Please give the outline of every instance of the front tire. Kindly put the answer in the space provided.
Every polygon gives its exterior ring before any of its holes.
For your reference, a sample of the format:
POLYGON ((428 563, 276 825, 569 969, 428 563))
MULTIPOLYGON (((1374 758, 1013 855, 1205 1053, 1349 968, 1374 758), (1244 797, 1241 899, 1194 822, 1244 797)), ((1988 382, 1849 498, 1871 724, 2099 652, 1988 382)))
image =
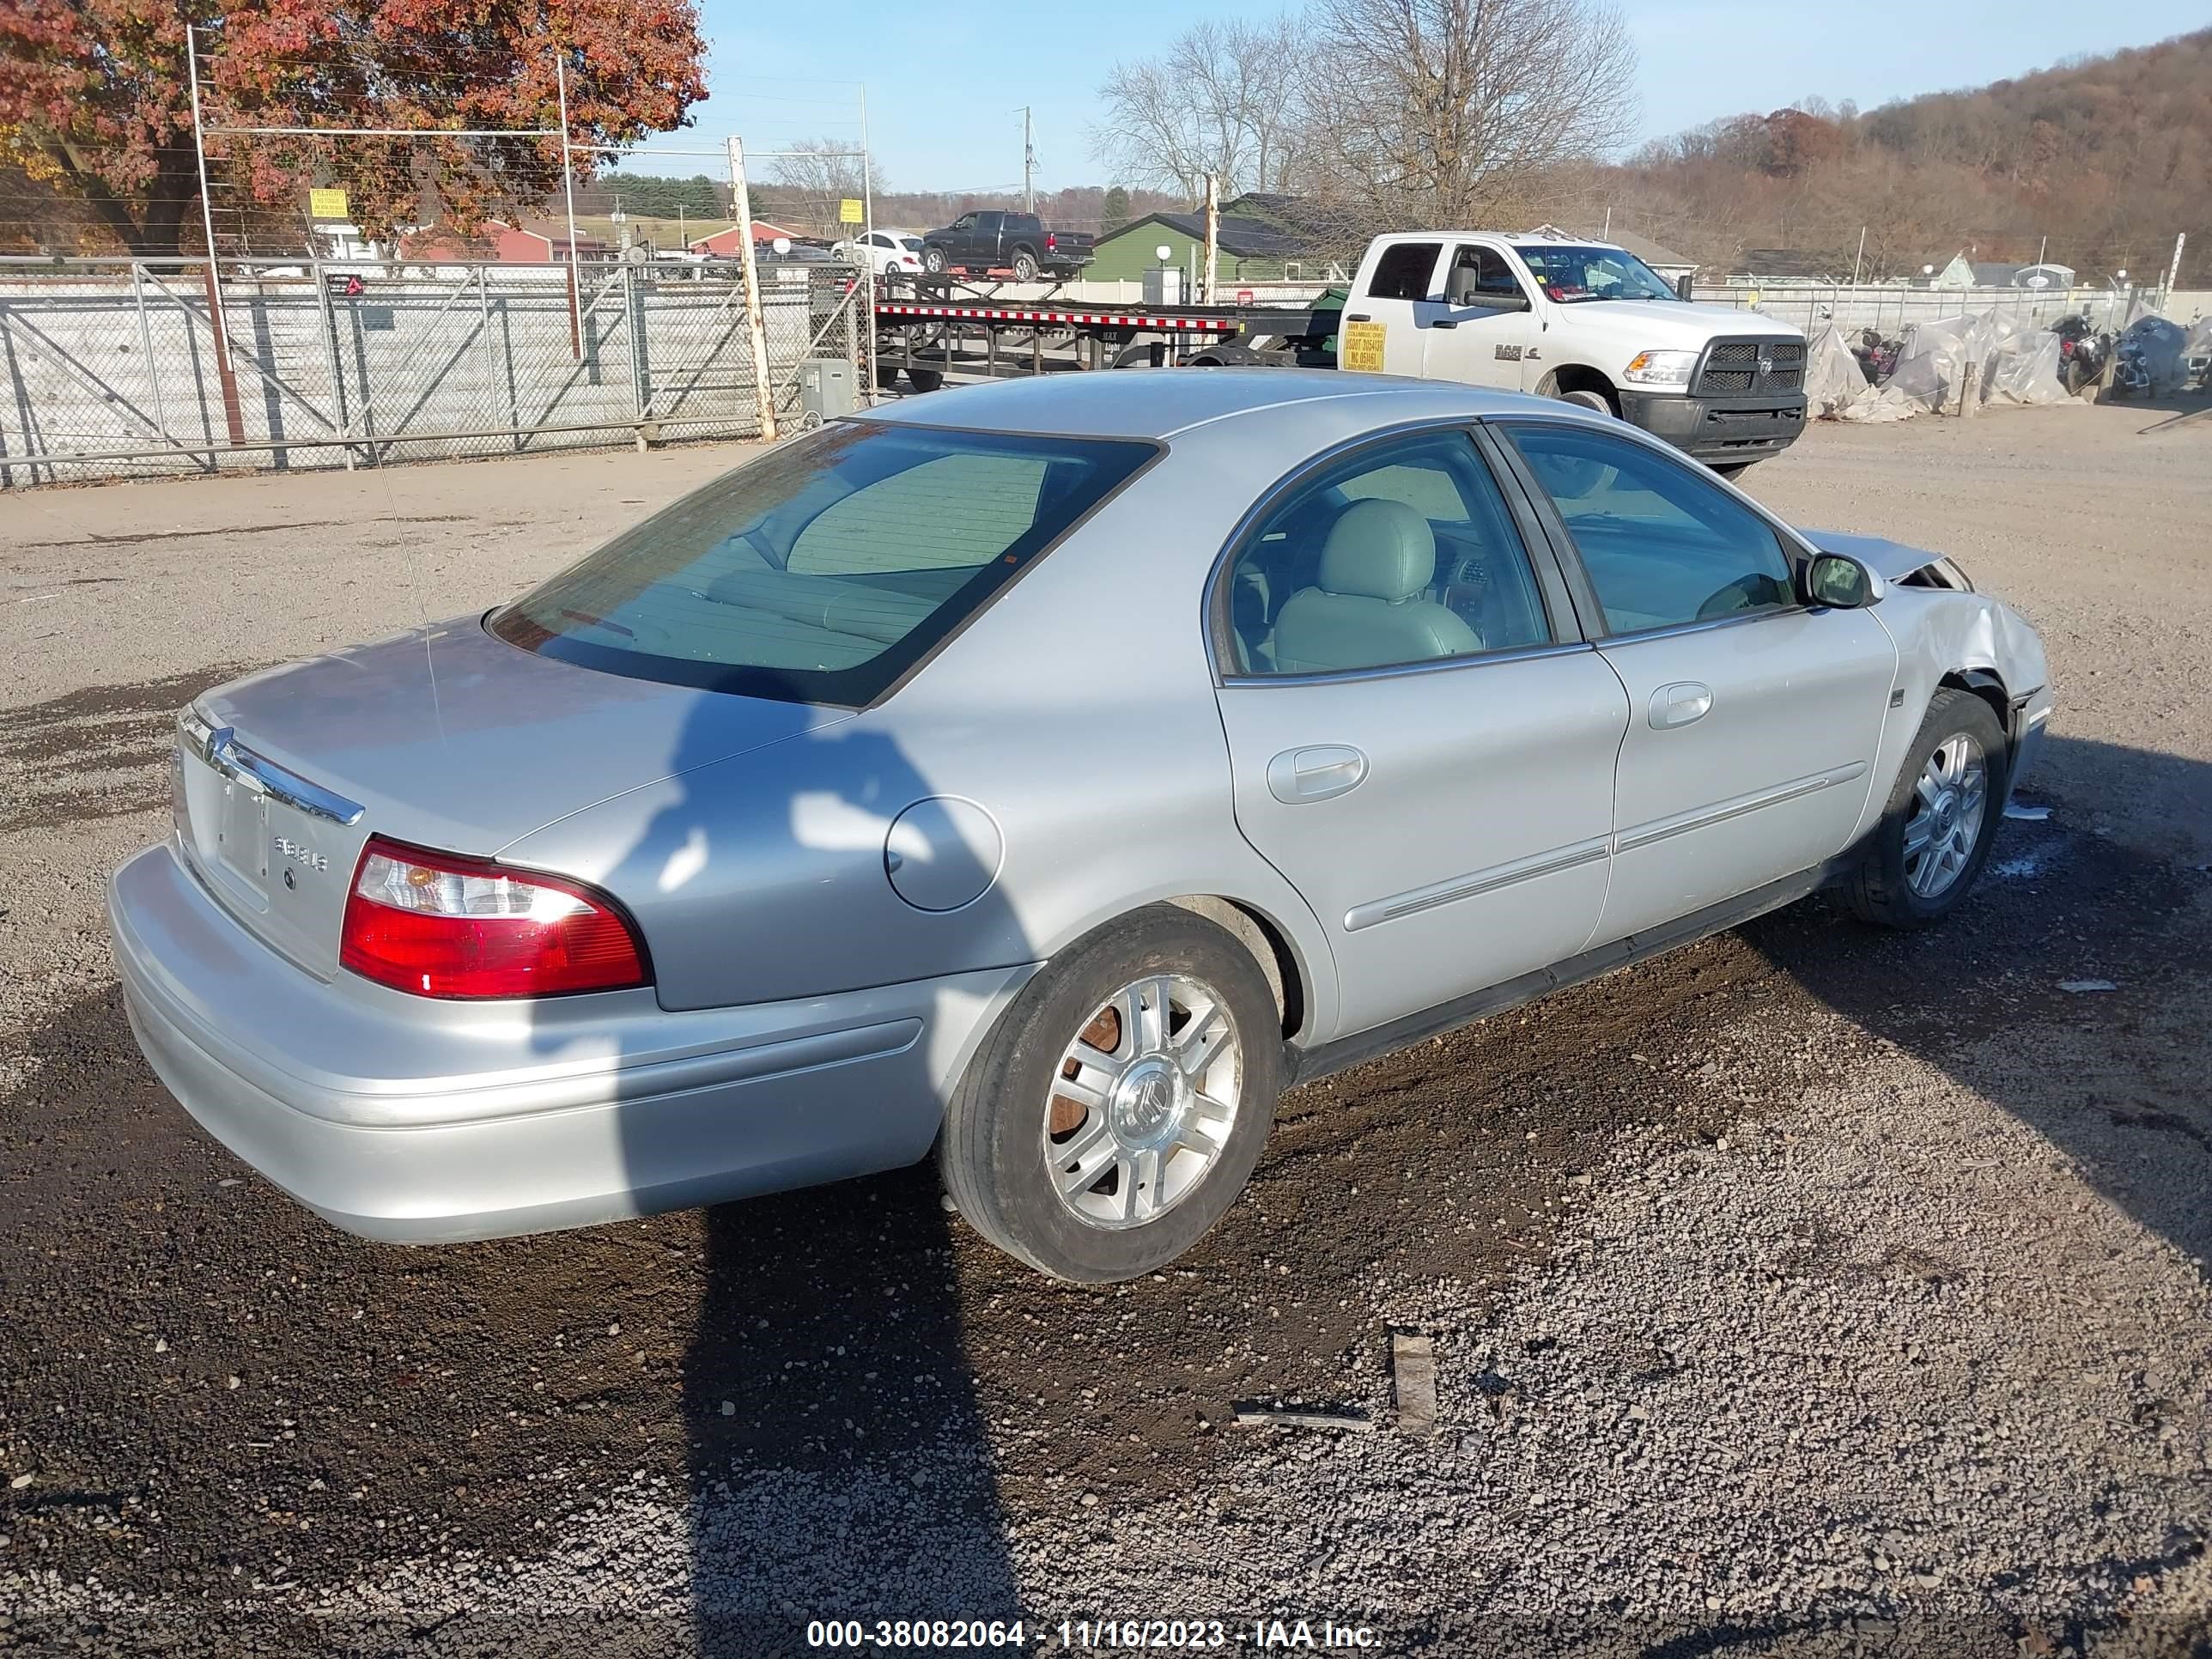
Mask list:
POLYGON ((1177 906, 1154 904, 1086 937, 1054 959, 1019 994, 971 1062, 948 1109, 938 1153, 946 1188, 959 1212, 991 1243, 1050 1275, 1081 1283, 1136 1279, 1182 1255, 1224 1216, 1246 1183, 1264 1146, 1286 1076, 1286 1056, 1273 992, 1251 956, 1228 933, 1177 906))
POLYGON ((1864 860, 1844 891, 1848 903, 1861 920, 1899 929, 1918 929, 1942 921, 1964 901, 1986 860, 2002 811, 2010 758, 2005 732, 1987 702, 1972 692, 1945 687, 1936 693, 1902 768, 1864 860))
POLYGON ((947 258, 943 248, 933 247, 924 249, 923 263, 926 272, 933 276, 943 276, 949 267, 947 258))

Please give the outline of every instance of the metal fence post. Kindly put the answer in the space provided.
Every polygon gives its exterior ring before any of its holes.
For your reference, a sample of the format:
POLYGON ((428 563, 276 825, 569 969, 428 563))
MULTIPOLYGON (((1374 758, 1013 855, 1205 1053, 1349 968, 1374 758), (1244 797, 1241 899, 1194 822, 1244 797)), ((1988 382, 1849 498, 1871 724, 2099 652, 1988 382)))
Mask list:
POLYGON ((157 431, 165 441, 169 439, 156 359, 154 354, 141 267, 134 258, 131 267, 131 286, 142 356, 147 372, 150 401, 154 410, 157 431))
MULTIPOLYGON (((344 392, 342 356, 338 346, 334 313, 330 303, 327 283, 319 255, 313 258, 311 273, 315 287, 321 328, 331 379, 332 414, 342 436, 349 432, 349 401, 344 392)), ((356 470, 356 457, 350 443, 341 447, 343 466, 349 472, 356 470)))

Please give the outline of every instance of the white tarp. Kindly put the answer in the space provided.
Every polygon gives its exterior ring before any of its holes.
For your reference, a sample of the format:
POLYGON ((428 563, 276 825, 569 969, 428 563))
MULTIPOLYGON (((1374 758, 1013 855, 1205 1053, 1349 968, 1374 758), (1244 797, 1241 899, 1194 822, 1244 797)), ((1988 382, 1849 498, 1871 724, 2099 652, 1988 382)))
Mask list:
POLYGON ((1832 321, 1820 328, 1808 343, 1805 385, 1808 419, 1835 417, 1869 391, 1869 385, 1861 365, 1851 353, 1836 325, 1832 321))
POLYGON ((2070 401, 2060 377, 2061 344, 2056 333, 1996 312, 1918 323, 1908 330, 1893 373, 1884 386, 1918 408, 1955 413, 1958 389, 1967 364, 1979 365, 1980 398, 1984 404, 2057 404, 2070 401))

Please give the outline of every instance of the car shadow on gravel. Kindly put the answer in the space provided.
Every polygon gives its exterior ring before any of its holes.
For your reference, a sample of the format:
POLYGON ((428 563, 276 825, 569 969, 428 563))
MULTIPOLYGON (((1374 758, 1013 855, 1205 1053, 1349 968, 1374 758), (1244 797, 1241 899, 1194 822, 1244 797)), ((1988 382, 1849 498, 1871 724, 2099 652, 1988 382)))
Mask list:
MULTIPOLYGON (((681 1400, 690 1483, 689 1595, 698 1652, 725 1659, 809 1650, 812 1621, 1008 1621, 1019 1611, 989 1443, 969 1358, 947 1213, 933 1162, 866 1178, 708 1209, 696 1321, 681 1362, 681 1400)), ((939 793, 890 738, 836 720, 732 759, 704 699, 667 763, 672 792, 620 860, 619 890, 679 890, 718 860, 736 859, 795 888, 849 878, 861 853, 879 878, 889 824, 910 805, 939 793), (768 815, 731 823, 731 774, 791 797, 786 822, 773 829, 768 815), (723 793, 701 787, 711 772, 723 793)), ((627 1109, 617 1118, 624 1162, 641 1190, 701 1165, 690 1114, 627 1109)), ((877 983, 875 962, 810 959, 805 940, 772 936, 740 913, 729 915, 727 949, 782 957, 797 974, 844 975, 835 988, 877 983)), ((747 1115, 791 1109, 792 1085, 781 1081, 702 1099, 696 1109, 747 1115)), ((1029 959, 1010 908, 995 889, 963 913, 967 938, 983 927, 1015 943, 1003 962, 1029 959)), ((823 1145, 848 1133, 850 1085, 830 1066, 818 1074, 823 1145)), ((895 1124, 929 1040, 925 1033, 907 1065, 872 1061, 871 1073, 890 1084, 876 1109, 895 1124)), ((775 1155, 793 1148, 763 1126, 775 1155)))
POLYGON ((2212 898, 2212 766, 2179 757, 2053 735, 2020 792, 2022 803, 2054 803, 2048 821, 2004 821, 1973 896, 1941 927, 1908 934, 1833 924, 1808 906, 1781 913, 1743 929, 1745 939, 1806 991, 1873 1035, 1941 1069, 2039 1133, 2109 1200, 2200 1265, 2212 1255, 2212 1116, 2201 1090, 2201 1062, 2186 1057, 2203 1036, 2189 1012, 2185 980, 2212 990, 2204 946, 2212 898), (2094 1061, 2057 1075, 2021 1044, 2032 1030, 2039 1045, 2055 1033, 2094 1061), (2127 839, 2110 832, 2124 817, 2127 839))

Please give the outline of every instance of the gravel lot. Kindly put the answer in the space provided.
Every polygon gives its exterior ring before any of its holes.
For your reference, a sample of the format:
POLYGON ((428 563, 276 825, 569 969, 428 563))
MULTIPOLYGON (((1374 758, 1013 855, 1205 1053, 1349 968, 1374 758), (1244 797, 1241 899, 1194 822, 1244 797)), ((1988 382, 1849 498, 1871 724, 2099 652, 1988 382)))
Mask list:
POLYGON ((1293 1095, 1248 1198, 1179 1271, 1103 1292, 1048 1285, 980 1244, 918 1171, 717 1211, 534 1240, 415 1251, 352 1241, 300 1211, 195 1133, 140 1063, 123 1023, 99 906, 106 871, 164 829, 167 718, 195 690, 239 670, 494 602, 737 457, 729 447, 5 495, 0 509, 0 1650, 102 1653, 766 1655, 803 1650, 810 1617, 1027 1616, 1031 1649, 1065 1618, 1219 1618, 1232 1648, 1273 1617, 1368 1627, 1376 1652, 2212 1655, 2212 430, 2136 436, 2151 416, 2121 405, 1814 433, 1747 482, 1790 516, 1945 549, 2043 627, 2062 699, 2033 799, 2050 819, 2008 823, 1977 905, 1934 935, 1876 936, 1813 902, 1656 963, 1293 1095), (1388 1362, 1394 1328, 1434 1340, 1438 1433, 1399 1430, 1388 1362), (1231 1404, 1257 1398, 1363 1410, 1375 1432, 1236 1426, 1231 1404))

